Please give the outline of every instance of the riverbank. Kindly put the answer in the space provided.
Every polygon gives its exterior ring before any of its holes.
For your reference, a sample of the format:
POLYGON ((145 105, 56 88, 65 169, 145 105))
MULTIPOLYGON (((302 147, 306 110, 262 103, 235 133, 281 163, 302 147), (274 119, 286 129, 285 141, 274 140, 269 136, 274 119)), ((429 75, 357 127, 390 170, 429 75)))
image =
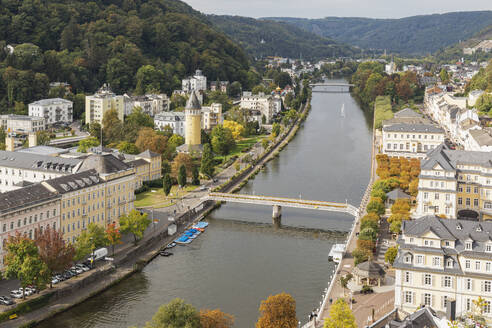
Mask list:
MULTIPOLYGON (((173 240, 176 236, 167 236, 167 225, 162 225, 156 232, 146 236, 139 245, 125 250, 124 254, 115 254, 115 260, 116 268, 105 267, 106 276, 91 284, 81 283, 77 278, 72 281, 79 282, 81 288, 74 290, 70 285, 63 290, 59 289, 42 291, 41 295, 56 293, 56 297, 51 297, 46 306, 28 313, 20 315, 17 319, 6 322, 1 326, 10 327, 22 326, 29 327, 58 314, 97 295, 139 271, 157 255, 159 250, 173 240)), ((243 187, 243 182, 252 178, 269 161, 277 156, 279 152, 295 135, 310 107, 308 102, 303 108, 299 119, 277 138, 276 142, 258 158, 255 164, 248 167, 237 175, 232 177, 228 183, 221 186, 220 190, 225 192, 236 191, 243 187)), ((204 202, 197 199, 195 206, 176 218, 178 225, 178 231, 182 231, 195 221, 200 220, 216 207, 212 202, 204 202)), ((95 271, 86 274, 94 275, 95 271)))

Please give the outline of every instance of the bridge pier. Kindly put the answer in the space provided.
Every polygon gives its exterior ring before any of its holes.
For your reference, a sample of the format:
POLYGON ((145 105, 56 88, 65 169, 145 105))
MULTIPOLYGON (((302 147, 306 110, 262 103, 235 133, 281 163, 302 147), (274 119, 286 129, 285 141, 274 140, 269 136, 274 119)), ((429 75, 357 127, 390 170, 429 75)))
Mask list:
POLYGON ((280 227, 281 223, 281 209, 282 209, 280 205, 273 205, 273 210, 272 217, 274 226, 279 227, 280 227))

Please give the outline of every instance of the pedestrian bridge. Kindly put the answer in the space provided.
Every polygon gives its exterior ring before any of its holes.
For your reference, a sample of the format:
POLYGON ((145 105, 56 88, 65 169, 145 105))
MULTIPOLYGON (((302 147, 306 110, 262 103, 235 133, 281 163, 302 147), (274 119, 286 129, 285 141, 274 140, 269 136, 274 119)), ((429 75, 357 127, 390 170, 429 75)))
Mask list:
POLYGON ((329 87, 353 87, 354 85, 355 84, 343 83, 331 82, 329 83, 312 83, 308 85, 311 87, 324 87, 322 86, 329 87))
POLYGON ((250 204, 273 206, 273 214, 274 224, 276 220, 280 220, 281 214, 281 207, 287 207, 327 211, 346 213, 355 216, 359 216, 359 210, 354 206, 347 203, 340 203, 323 201, 288 198, 256 195, 238 194, 211 192, 208 196, 204 197, 208 200, 231 202, 237 203, 250 204))

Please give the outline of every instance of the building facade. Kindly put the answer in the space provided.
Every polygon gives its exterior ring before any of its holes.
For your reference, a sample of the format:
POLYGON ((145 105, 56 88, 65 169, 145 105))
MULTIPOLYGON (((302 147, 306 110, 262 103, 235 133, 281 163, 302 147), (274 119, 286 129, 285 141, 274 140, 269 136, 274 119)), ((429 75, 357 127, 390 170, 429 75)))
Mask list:
POLYGON ((50 190, 39 184, 36 184, 19 189, 6 192, 1 194, 0 209, 0 269, 3 269, 4 258, 6 251, 5 247, 9 237, 18 234, 34 239, 38 232, 42 232, 45 228, 59 229, 60 225, 60 195, 50 190))
POLYGON ((488 220, 492 218, 492 152, 478 152, 458 150, 452 150, 443 145, 441 145, 427 154, 427 158, 421 164, 421 172, 419 178, 416 215, 419 216, 432 214, 445 216, 449 218, 467 218, 488 220))
POLYGON ((52 98, 50 99, 44 99, 28 104, 29 116, 41 117, 45 119, 45 123, 49 125, 60 123, 73 123, 73 102, 71 101, 59 98, 52 98))
POLYGON ((124 118, 125 110, 125 97, 122 95, 117 95, 113 93, 108 85, 104 84, 95 94, 90 96, 86 96, 85 101, 85 123, 90 124, 96 122, 102 125, 104 114, 108 111, 112 109, 116 110, 118 115, 118 119, 123 122, 124 118))
POLYGON ((46 126, 44 117, 30 116, 10 114, 0 115, 0 124, 3 129, 10 132, 17 133, 25 134, 32 133, 45 130, 46 126))
POLYGON ((130 115, 134 107, 141 107, 142 111, 152 117, 160 113, 169 111, 170 105, 170 100, 166 94, 148 94, 143 96, 127 97, 126 101, 130 106, 126 106, 125 115, 130 115))
POLYGON ((188 93, 194 91, 203 91, 207 90, 207 77, 203 75, 202 71, 200 70, 196 70, 195 75, 182 80, 182 90, 188 93))
POLYGON ((154 118, 154 124, 156 129, 163 130, 167 126, 172 128, 174 134, 180 135, 184 137, 186 129, 185 120, 185 112, 163 112, 158 114, 154 118))
POLYGON ((217 103, 213 103, 208 107, 202 107, 201 112, 202 112, 201 121, 201 126, 203 130, 210 131, 216 126, 223 123, 222 110, 222 104, 217 103))
POLYGON ((492 222, 476 222, 464 220, 451 220, 443 219, 433 216, 428 216, 415 220, 402 222, 402 235, 398 240, 399 250, 393 265, 395 269, 395 307, 410 314, 422 306, 429 306, 438 312, 445 313, 450 301, 456 301, 456 316, 463 316, 476 310, 473 302, 481 296, 485 301, 485 305, 482 310, 488 324, 492 323, 492 222))
POLYGON ((157 180, 162 177, 162 168, 161 155, 148 150, 146 151, 134 156, 131 160, 125 162, 131 166, 135 168, 135 189, 140 188, 143 184, 143 182, 148 181, 157 180))
POLYGON ((281 111, 281 99, 276 99, 272 96, 261 93, 257 95, 254 95, 250 92, 244 92, 241 98, 240 107, 249 110, 249 111, 254 110, 260 111, 265 119, 265 123, 269 124, 271 121, 274 115, 281 111))

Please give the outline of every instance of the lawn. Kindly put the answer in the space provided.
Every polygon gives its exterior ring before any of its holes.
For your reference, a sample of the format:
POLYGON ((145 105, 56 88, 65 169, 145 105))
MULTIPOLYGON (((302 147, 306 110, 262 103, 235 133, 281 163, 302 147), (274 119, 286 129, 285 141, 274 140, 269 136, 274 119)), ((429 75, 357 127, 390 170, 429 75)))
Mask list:
POLYGON ((170 206, 172 205, 171 200, 174 199, 180 199, 189 192, 197 188, 197 186, 192 186, 190 185, 186 186, 182 189, 175 185, 172 187, 171 192, 167 197, 165 196, 162 188, 154 188, 150 190, 136 195, 136 199, 134 203, 135 207, 149 207, 160 208, 170 206))
POLYGON ((393 115, 391 101, 389 96, 378 96, 375 101, 375 128, 379 130, 382 126, 382 122, 389 119, 393 118, 393 115))
POLYGON ((236 145, 229 155, 223 156, 217 156, 214 158, 223 161, 224 157, 226 157, 226 160, 231 157, 236 155, 239 156, 246 149, 250 148, 255 144, 263 139, 267 137, 267 135, 255 135, 257 136, 253 136, 245 138, 244 138, 238 141, 236 141, 236 145))

